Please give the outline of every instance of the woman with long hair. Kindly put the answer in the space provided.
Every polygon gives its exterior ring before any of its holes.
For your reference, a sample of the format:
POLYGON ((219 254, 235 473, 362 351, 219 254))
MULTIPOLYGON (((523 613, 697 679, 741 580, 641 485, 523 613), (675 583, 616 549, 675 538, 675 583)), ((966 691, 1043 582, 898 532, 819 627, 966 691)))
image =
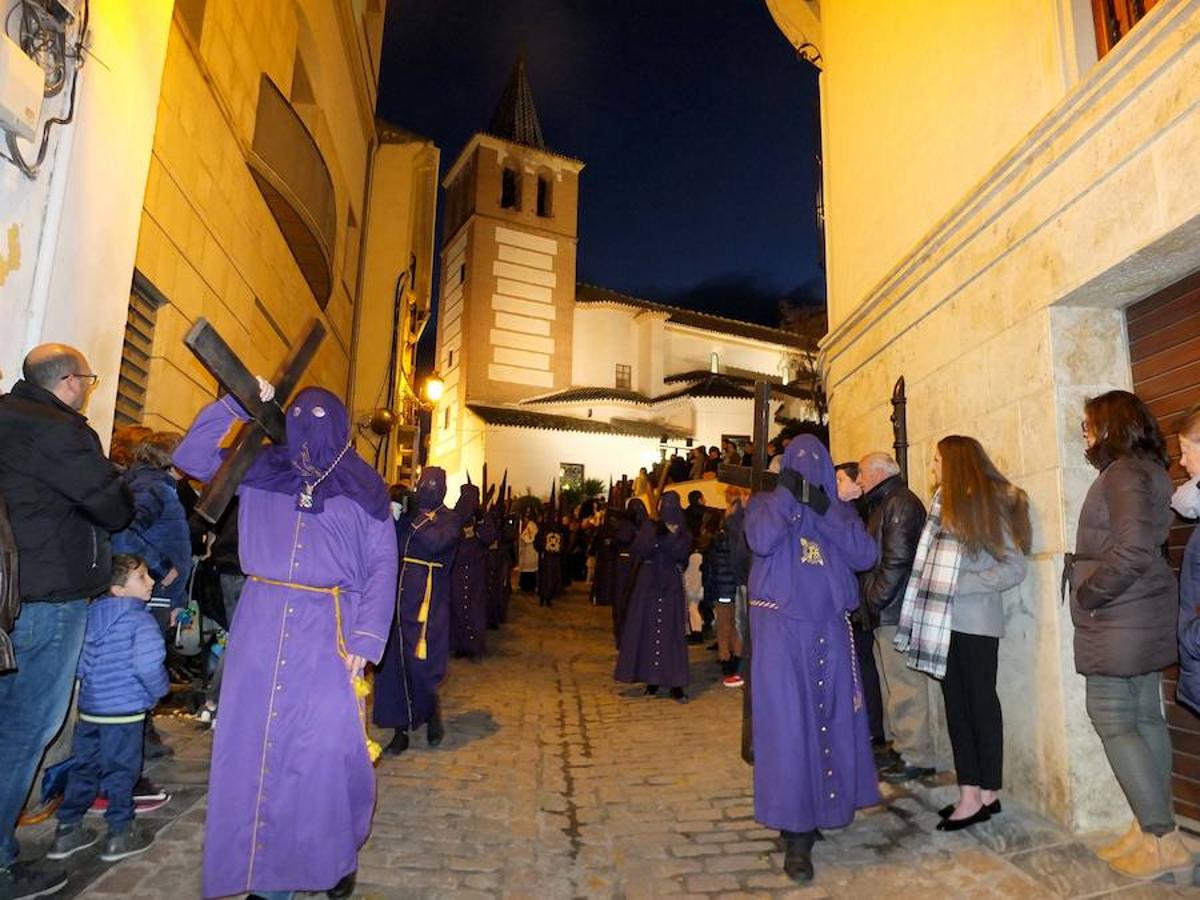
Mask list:
POLYGON ((1089 489, 1080 514, 1074 554, 1068 558, 1076 670, 1085 677, 1087 711, 1113 771, 1136 817, 1123 838, 1098 852, 1116 872, 1139 878, 1154 878, 1169 871, 1191 867, 1191 855, 1176 832, 1171 799, 1172 752, 1162 708, 1162 671, 1176 661, 1177 583, 1162 549, 1174 519, 1169 504, 1173 492, 1164 440, 1150 410, 1131 392, 1116 390, 1087 400, 1084 407, 1083 431, 1088 461, 1101 472, 1089 489))
MULTIPOLYGON (((996 689, 999 642, 1004 633, 1003 593, 1023 582, 1032 538, 1027 495, 1000 473, 976 438, 951 434, 939 441, 934 453, 931 472, 936 489, 922 542, 938 542, 946 553, 940 559, 956 561, 956 577, 952 579, 949 640, 941 683, 960 796, 958 802, 942 809, 938 830, 955 831, 985 821, 1001 809, 998 795, 1002 785, 1003 749, 1002 709, 996 689)), ((914 578, 919 584, 921 575, 914 564, 914 578)))

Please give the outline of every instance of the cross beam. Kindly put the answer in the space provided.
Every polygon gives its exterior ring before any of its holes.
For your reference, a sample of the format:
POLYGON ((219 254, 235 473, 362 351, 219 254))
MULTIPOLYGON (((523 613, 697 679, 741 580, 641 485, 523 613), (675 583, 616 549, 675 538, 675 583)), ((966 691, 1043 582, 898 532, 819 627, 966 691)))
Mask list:
POLYGON ((252 417, 240 430, 221 467, 205 488, 195 507, 196 512, 209 523, 215 524, 223 514, 243 477, 262 449, 264 438, 280 445, 286 441, 286 422, 283 409, 315 355, 325 335, 325 326, 314 318, 301 342, 294 346, 272 380, 276 393, 275 400, 266 403, 260 399, 257 379, 206 319, 199 318, 184 338, 184 342, 219 383, 252 417))

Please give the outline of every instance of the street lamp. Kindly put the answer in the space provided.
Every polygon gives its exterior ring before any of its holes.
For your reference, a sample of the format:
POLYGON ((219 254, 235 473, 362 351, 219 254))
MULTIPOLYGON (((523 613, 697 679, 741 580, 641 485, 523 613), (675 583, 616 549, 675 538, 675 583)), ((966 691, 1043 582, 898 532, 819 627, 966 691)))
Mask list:
POLYGON ((436 403, 442 398, 445 386, 443 380, 436 373, 429 376, 424 383, 424 393, 426 400, 430 403, 436 403))

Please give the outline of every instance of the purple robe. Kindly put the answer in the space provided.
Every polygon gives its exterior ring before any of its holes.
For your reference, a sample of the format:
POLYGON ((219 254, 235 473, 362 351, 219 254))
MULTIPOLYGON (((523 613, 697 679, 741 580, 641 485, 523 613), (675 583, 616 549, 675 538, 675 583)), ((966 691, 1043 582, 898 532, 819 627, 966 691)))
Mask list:
POLYGON ((472 519, 465 524, 455 555, 451 575, 450 603, 451 607, 451 652, 478 658, 485 653, 488 618, 488 548, 497 535, 491 516, 484 515, 482 520, 472 519))
POLYGON ((640 682, 670 688, 683 688, 689 684, 689 665, 685 623, 686 605, 682 584, 682 572, 691 550, 691 536, 684 525, 676 494, 668 493, 663 498, 675 498, 674 515, 665 508, 662 513, 663 523, 643 521, 631 548, 631 555, 639 560, 624 623, 614 677, 621 682, 640 682), (677 525, 675 532, 666 529, 665 523, 677 525))
MULTIPOLYGON (((346 495, 325 496, 322 511, 299 511, 295 495, 243 485, 239 488, 239 557, 247 581, 233 620, 225 660, 220 722, 213 745, 203 863, 204 896, 226 896, 254 891, 327 890, 357 867, 357 851, 369 834, 375 800, 375 777, 351 676, 338 648, 373 662, 381 657, 393 610, 397 555, 390 521, 374 517, 346 495), (262 579, 339 590, 339 594, 271 584, 262 579)), ((174 464, 196 478, 210 480, 222 460, 218 444, 236 417, 228 404, 219 401, 204 408, 174 454, 174 464)))
POLYGON ((796 470, 825 490, 833 502, 823 517, 804 506, 783 486, 752 497, 746 510, 745 533, 753 554, 749 587, 752 677, 755 819, 769 828, 797 832, 845 826, 853 819, 855 809, 880 802, 867 718, 847 614, 859 604, 855 572, 872 567, 878 551, 852 506, 837 499, 834 471, 827 452, 816 438, 805 435, 793 439, 784 455, 783 467, 796 470))
POLYGON ((619 649, 626 620, 632 585, 632 576, 638 565, 638 559, 632 554, 638 531, 638 526, 628 519, 623 517, 613 526, 611 575, 612 579, 609 590, 612 598, 612 611, 615 644, 619 649))
POLYGON ((487 566, 488 589, 487 612, 487 624, 489 628, 497 628, 506 623, 511 593, 511 574, 513 566, 513 548, 516 537, 516 522, 514 518, 502 516, 494 509, 489 515, 497 536, 488 549, 487 566))
POLYGON ((376 674, 373 713, 374 722, 382 727, 410 730, 428 722, 437 708, 437 692, 446 674, 449 651, 450 592, 449 587, 450 570, 466 513, 439 506, 433 509, 417 509, 397 522, 396 529, 400 550, 399 608, 384 656, 376 674), (431 595, 427 622, 422 626, 418 616, 428 588, 431 595), (424 634, 425 653, 423 658, 418 655, 418 647, 424 634))
POLYGON ((540 525, 534 545, 538 553, 538 577, 537 592, 541 601, 546 604, 561 595, 564 583, 563 572, 563 561, 567 547, 567 534, 561 527, 552 521, 540 525))

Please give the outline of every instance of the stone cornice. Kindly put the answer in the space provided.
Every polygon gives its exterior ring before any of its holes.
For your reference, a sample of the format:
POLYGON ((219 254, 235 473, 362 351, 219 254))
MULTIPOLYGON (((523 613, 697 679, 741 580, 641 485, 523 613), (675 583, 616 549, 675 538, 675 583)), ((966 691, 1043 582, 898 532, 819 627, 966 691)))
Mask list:
MULTIPOLYGON (((836 325, 821 342, 826 369, 836 364, 856 343, 944 269, 970 243, 992 227, 1022 199, 1089 142, 1100 128, 1151 91, 1162 76, 1200 41, 1200 0, 1163 0, 1081 81, 1007 155, 882 278, 848 317, 836 325)), ((1020 230, 1011 225, 990 251, 989 261, 974 271, 954 276, 956 286, 969 282, 1007 250, 1044 224, 1045 218, 1020 223, 1020 230)), ((918 319, 954 297, 953 290, 922 306, 918 319)), ((890 343, 916 322, 902 322, 881 343, 890 343)), ((836 381, 850 374, 839 367, 836 381)))

